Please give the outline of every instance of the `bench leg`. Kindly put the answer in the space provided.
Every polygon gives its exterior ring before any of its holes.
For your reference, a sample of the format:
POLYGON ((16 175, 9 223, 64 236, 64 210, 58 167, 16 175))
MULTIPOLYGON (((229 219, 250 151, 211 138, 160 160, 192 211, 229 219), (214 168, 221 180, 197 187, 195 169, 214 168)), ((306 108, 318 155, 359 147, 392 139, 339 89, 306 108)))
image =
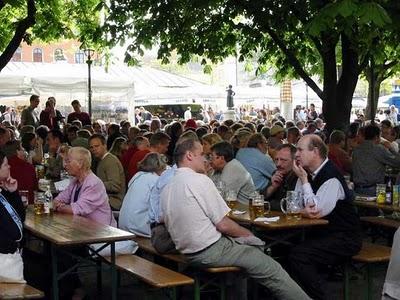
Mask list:
POLYGON ((96 260, 97 272, 97 291, 98 295, 101 295, 102 293, 102 263, 100 259, 98 259, 96 260))
POLYGON ((174 286, 171 290, 171 296, 173 300, 176 300, 177 298, 177 288, 175 287, 174 286))
POLYGON ((350 267, 349 263, 346 263, 344 266, 344 300, 350 300, 350 267))
POLYGON ((196 275, 194 283, 194 300, 200 300, 200 282, 198 277, 196 275))
POLYGON ((367 264, 366 277, 367 287, 366 289, 367 293, 367 297, 366 297, 368 300, 372 300, 373 295, 372 294, 372 264, 367 264))
POLYGON ((58 263, 56 250, 54 245, 52 243, 50 246, 51 257, 52 273, 52 286, 53 298, 54 300, 58 300, 59 299, 59 295, 58 276, 58 263))
POLYGON ((225 300, 226 298, 226 283, 225 276, 219 276, 221 277, 220 280, 220 300, 225 300))

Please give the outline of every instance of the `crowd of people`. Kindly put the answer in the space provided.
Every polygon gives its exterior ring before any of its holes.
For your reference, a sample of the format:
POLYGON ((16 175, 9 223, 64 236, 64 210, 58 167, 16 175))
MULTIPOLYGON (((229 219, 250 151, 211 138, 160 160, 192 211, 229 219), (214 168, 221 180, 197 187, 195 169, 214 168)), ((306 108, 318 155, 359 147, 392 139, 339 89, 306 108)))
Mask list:
MULTIPOLYGON (((65 119, 56 108, 56 99, 50 96, 44 109, 39 115, 36 109, 40 101, 39 96, 33 95, 27 108, 22 111, 20 125, 4 120, 0 128, 0 196, 10 203, 22 222, 24 218, 24 210, 19 202, 18 190, 29 190, 28 203, 33 203, 38 181, 34 167, 45 165, 47 177, 58 181, 67 172, 71 178, 68 187, 54 198, 55 211, 78 215, 150 238, 153 245, 159 252, 166 253, 180 251, 194 266, 203 267, 232 265, 240 267, 278 299, 325 299, 329 291, 320 267, 340 265, 360 250, 362 239, 360 221, 352 202, 354 195, 350 181, 354 182, 354 192, 374 196, 377 184, 384 183, 386 167, 400 168, 399 139, 400 129, 389 120, 369 122, 359 119, 352 123, 346 132, 335 130, 328 134, 313 105, 305 117, 299 108, 295 120, 286 120, 278 113, 251 121, 218 120, 195 120, 186 112, 185 119, 167 124, 140 108, 135 115, 139 124, 133 127, 129 121, 107 124, 97 121, 92 122, 89 115, 82 111, 78 99, 71 103, 73 110, 65 119), (329 221, 328 225, 315 230, 302 242, 291 248, 285 268, 262 251, 263 242, 247 229, 237 224, 227 216, 230 211, 221 194, 221 188, 234 195, 241 204, 248 205, 255 193, 262 195, 271 203, 272 209, 279 209, 281 200, 289 190, 302 194, 304 207, 302 214, 309 218, 323 218, 329 221), (112 211, 119 212, 118 224, 112 211)), ((14 253, 20 245, 21 236, 14 218, 0 205, 1 225, 0 253, 14 253)))

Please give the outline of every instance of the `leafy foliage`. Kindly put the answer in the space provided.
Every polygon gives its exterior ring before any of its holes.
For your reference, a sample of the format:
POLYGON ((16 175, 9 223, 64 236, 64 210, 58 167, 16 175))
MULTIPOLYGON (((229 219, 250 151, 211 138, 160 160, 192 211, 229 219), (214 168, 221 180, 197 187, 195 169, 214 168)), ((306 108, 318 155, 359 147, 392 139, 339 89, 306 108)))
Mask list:
POLYGON ((0 52, 2 52, 0 59, 0 71, 7 63, 11 59, 12 55, 22 41, 26 41, 29 45, 33 40, 39 40, 44 42, 48 42, 60 39, 79 39, 82 43, 82 48, 90 47, 97 48, 104 46, 102 42, 102 32, 100 29, 100 0, 11 0, 5 1, 0 0, 0 33, 0 52))
POLYGON ((172 51, 178 52, 180 64, 188 62, 194 54, 207 58, 212 64, 232 55, 237 56, 240 61, 257 57, 258 63, 257 73, 265 72, 271 64, 276 67, 276 79, 281 80, 288 77, 303 78, 324 102, 324 114, 330 128, 342 128, 348 121, 350 113, 352 96, 360 73, 366 66, 371 56, 382 51, 376 42, 383 34, 398 31, 397 19, 393 19, 393 15, 399 12, 398 0, 294 0, 290 1, 272 0, 259 1, 243 0, 164 0, 160 1, 138 0, 127 0, 121 1, 111 0, 106 8, 107 16, 103 27, 109 45, 128 42, 126 60, 136 63, 143 50, 158 45, 158 56, 163 62, 168 63, 172 51), (323 83, 322 88, 312 80, 312 75, 319 75, 323 83), (340 75, 337 71, 338 66, 342 71, 340 75))

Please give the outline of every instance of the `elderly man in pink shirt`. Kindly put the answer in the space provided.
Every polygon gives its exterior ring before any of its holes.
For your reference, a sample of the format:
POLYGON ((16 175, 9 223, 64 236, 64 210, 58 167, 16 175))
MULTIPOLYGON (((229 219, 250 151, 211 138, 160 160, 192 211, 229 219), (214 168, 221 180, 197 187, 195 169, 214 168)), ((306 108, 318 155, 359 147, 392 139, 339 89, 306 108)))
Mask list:
POLYGON ((112 213, 109 203, 107 194, 103 182, 90 170, 91 162, 91 154, 87 149, 80 147, 74 147, 69 150, 68 155, 64 162, 67 172, 74 177, 66 190, 65 190, 58 195, 54 201, 54 209, 59 212, 79 215, 100 223, 116 227, 117 225, 112 213))

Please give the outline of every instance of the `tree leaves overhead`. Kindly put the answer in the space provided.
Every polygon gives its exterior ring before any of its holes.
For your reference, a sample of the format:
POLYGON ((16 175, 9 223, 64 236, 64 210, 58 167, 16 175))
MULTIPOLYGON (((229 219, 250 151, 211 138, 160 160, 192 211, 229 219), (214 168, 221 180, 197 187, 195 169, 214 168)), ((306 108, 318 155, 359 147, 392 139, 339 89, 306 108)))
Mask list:
POLYGON ((264 0, 260 1, 248 0, 164 0, 160 1, 142 0, 110 0, 104 26, 105 36, 110 46, 128 41, 127 59, 137 63, 138 57, 145 49, 155 45, 158 47, 158 58, 168 63, 171 52, 175 51, 179 56, 179 62, 186 63, 195 55, 204 57, 203 65, 209 66, 208 62, 215 63, 229 56, 236 56, 241 61, 256 58, 258 65, 255 72, 262 73, 274 66, 278 81, 290 77, 303 78, 324 102, 324 110, 329 128, 343 128, 349 117, 352 97, 360 72, 365 68, 370 57, 383 49, 381 44, 377 42, 385 33, 390 35, 399 30, 399 0, 264 0), (319 75, 323 84, 322 89, 313 81, 313 75, 319 75), (338 76, 338 66, 342 71, 338 76))
POLYGON ((0 71, 9 60, 21 41, 29 43, 34 40, 48 42, 60 39, 79 39, 82 43, 84 47, 92 47, 99 48, 104 46, 103 41, 103 34, 100 28, 100 18, 101 0, 9 0, 0 2, 0 52, 4 52, 0 57, 0 71), (28 16, 28 2, 31 8, 31 15, 29 20, 25 20, 28 16), (18 32, 18 26, 27 21, 26 26, 20 27, 18 32), (22 28, 23 32, 19 32, 22 28))

